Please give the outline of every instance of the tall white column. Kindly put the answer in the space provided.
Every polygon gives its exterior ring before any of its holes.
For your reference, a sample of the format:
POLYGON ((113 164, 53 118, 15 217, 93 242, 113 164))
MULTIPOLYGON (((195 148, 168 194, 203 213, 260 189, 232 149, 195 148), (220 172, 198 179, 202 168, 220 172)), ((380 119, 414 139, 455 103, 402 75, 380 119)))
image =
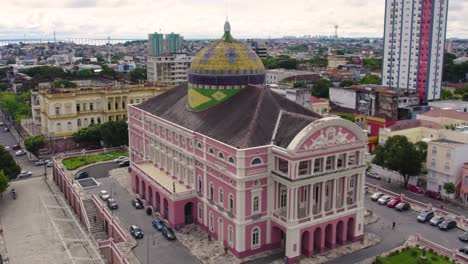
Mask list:
POLYGON ((320 191, 321 201, 321 205, 320 212, 324 212, 325 210, 325 194, 324 190, 326 182, 323 182, 322 180, 321 185, 320 191))
POLYGON ((313 189, 314 184, 310 184, 309 187, 309 195, 308 212, 308 216, 314 215, 313 214, 313 204, 314 204, 313 200, 314 196, 313 193, 314 187, 313 189))
POLYGON ((334 179, 333 184, 333 193, 332 197, 333 201, 332 206, 332 210, 336 210, 338 199, 337 191, 338 189, 338 179, 334 179))

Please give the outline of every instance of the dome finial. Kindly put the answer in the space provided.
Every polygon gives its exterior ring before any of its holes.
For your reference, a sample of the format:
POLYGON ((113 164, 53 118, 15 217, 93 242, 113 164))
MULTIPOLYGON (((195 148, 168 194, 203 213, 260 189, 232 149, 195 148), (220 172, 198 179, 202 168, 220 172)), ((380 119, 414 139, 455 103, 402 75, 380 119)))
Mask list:
POLYGON ((230 24, 227 18, 226 17, 226 21, 224 25, 224 32, 230 32, 231 30, 230 24))

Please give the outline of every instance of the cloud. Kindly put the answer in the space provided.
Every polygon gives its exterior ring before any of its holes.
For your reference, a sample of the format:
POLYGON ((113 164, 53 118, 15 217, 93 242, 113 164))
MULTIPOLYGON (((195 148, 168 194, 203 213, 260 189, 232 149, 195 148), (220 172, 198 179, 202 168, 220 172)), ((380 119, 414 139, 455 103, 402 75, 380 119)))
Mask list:
MULTIPOLYGON (((179 32, 187 38, 213 37, 220 38, 226 14, 226 6, 229 6, 229 18, 234 36, 238 38, 255 37, 280 37, 286 35, 334 35, 333 25, 339 25, 338 34, 344 37, 382 37, 383 31, 385 1, 365 0, 294 0, 288 1, 276 0, 138 0, 16 0, 2 2, 2 18, 0 22, 0 38, 6 38, 14 32, 20 37, 24 35, 43 37, 51 36, 55 30, 58 37, 75 37, 100 38, 109 36, 113 37, 146 38, 148 33, 161 30, 165 32, 179 32)), ((468 20, 465 12, 468 8, 468 1, 449 1, 449 16, 447 37, 468 38, 468 20)))

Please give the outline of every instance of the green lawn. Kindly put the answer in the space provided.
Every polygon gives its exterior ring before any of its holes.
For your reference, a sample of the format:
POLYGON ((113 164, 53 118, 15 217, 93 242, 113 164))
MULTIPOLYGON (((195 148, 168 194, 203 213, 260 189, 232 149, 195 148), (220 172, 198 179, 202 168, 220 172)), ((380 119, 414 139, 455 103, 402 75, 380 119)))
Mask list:
POLYGON ((120 156, 124 156, 128 157, 128 152, 122 151, 113 151, 115 152, 110 152, 91 155, 77 157, 67 158, 62 161, 62 162, 67 170, 73 170, 82 166, 98 162, 112 160, 119 157, 120 156))
POLYGON ((421 264, 425 263, 429 264, 449 264, 453 262, 445 259, 445 257, 440 255, 426 251, 426 261, 421 259, 422 254, 422 250, 415 248, 409 248, 403 250, 399 253, 391 256, 385 257, 387 258, 378 257, 379 260, 374 261, 374 263, 381 264, 421 264))

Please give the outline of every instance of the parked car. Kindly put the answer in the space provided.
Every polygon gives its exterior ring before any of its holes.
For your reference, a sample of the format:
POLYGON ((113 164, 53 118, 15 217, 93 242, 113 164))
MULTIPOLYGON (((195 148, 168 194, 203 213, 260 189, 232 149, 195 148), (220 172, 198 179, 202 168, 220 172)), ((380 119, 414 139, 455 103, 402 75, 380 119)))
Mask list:
POLYGON ((10 131, 8 127, 5 127, 4 130, 4 132, 9 132, 10 131))
POLYGON ((21 156, 26 155, 26 152, 22 150, 19 150, 15 152, 16 157, 17 156, 21 156))
POLYGON ((459 252, 464 254, 467 255, 468 255, 468 246, 462 248, 461 249, 460 247, 459 252))
POLYGON ((447 231, 457 227, 457 225, 456 221, 448 219, 439 224, 439 229, 445 231, 447 231))
POLYGON ((378 200, 378 204, 383 205, 387 204, 392 198, 392 197, 388 195, 385 195, 381 197, 378 200))
POLYGON ((379 180, 381 180, 381 176, 376 173, 372 172, 366 172, 366 175, 367 177, 379 180))
POLYGON ((53 162, 51 161, 49 161, 46 166, 48 167, 52 167, 53 166, 53 162))
POLYGON ((110 195, 108 191, 106 190, 101 190, 99 193, 100 198, 104 201, 107 201, 110 197, 110 195))
POLYGON ((4 126, 5 125, 4 122, 0 122, 0 126, 4 126))
POLYGON ((164 237, 168 240, 174 240, 176 239, 175 235, 173 231, 170 227, 164 226, 163 226, 161 230, 164 237))
POLYGON ((12 149, 8 146, 5 146, 5 149, 9 151, 10 150, 12 149))
POLYGON ((42 166, 48 163, 49 162, 48 160, 40 159, 36 161, 35 164, 37 166, 42 166))
POLYGON ((119 163, 119 167, 128 167, 130 165, 129 160, 125 160, 119 163))
POLYGON ((129 159, 127 158, 129 157, 121 156, 119 157, 115 159, 114 158, 114 163, 118 163, 122 162, 129 159))
POLYGON ((17 175, 17 178, 23 178, 32 176, 32 172, 28 171, 21 171, 20 174, 17 175))
POLYGON ((425 196, 429 197, 433 199, 440 200, 442 199, 439 193, 437 192, 427 190, 425 193, 425 196))
POLYGON ((133 200, 132 198, 131 204, 137 209, 143 209, 143 202, 138 198, 134 198, 133 200))
POLYGON ((423 194, 424 192, 425 191, 421 188, 415 185, 408 185, 408 190, 412 192, 418 193, 419 194, 423 194))
POLYGON ((393 208, 401 202, 401 198, 399 197, 395 197, 391 199, 387 204, 388 207, 393 208))
POLYGON ((399 203, 395 206, 395 210, 400 211, 405 211, 410 209, 410 205, 409 203, 401 202, 399 203))
POLYGON ((371 200, 373 201, 377 201, 378 199, 384 195, 384 193, 378 192, 375 193, 371 195, 371 200))
POLYGON ((165 225, 162 219, 158 217, 157 217, 152 220, 152 226, 159 231, 163 230, 162 229, 165 225))
POLYGON ((132 225, 130 228, 130 232, 132 236, 136 239, 139 239, 144 237, 143 232, 140 227, 136 225, 132 225))
POLYGON ((90 177, 89 176, 88 172, 84 171, 80 171, 82 172, 78 172, 75 176, 75 178, 74 176, 75 180, 82 179, 90 177))
POLYGON ((441 224, 444 220, 445 222, 445 218, 441 216, 437 216, 437 215, 435 216, 429 221, 430 225, 435 226, 439 226, 439 224, 441 224))
POLYGON ((108 199, 107 200, 107 207, 111 210, 113 210, 118 209, 118 205, 115 199, 111 198, 110 198, 108 199))
POLYGON ((459 240, 463 241, 464 242, 468 242, 468 231, 466 231, 459 236, 459 240))
POLYGON ((425 223, 431 220, 434 216, 434 212, 429 210, 425 211, 424 211, 419 214, 417 218, 418 222, 425 223))
POLYGON ((16 144, 17 145, 13 145, 12 148, 14 150, 20 150, 21 148, 21 146, 16 144))

